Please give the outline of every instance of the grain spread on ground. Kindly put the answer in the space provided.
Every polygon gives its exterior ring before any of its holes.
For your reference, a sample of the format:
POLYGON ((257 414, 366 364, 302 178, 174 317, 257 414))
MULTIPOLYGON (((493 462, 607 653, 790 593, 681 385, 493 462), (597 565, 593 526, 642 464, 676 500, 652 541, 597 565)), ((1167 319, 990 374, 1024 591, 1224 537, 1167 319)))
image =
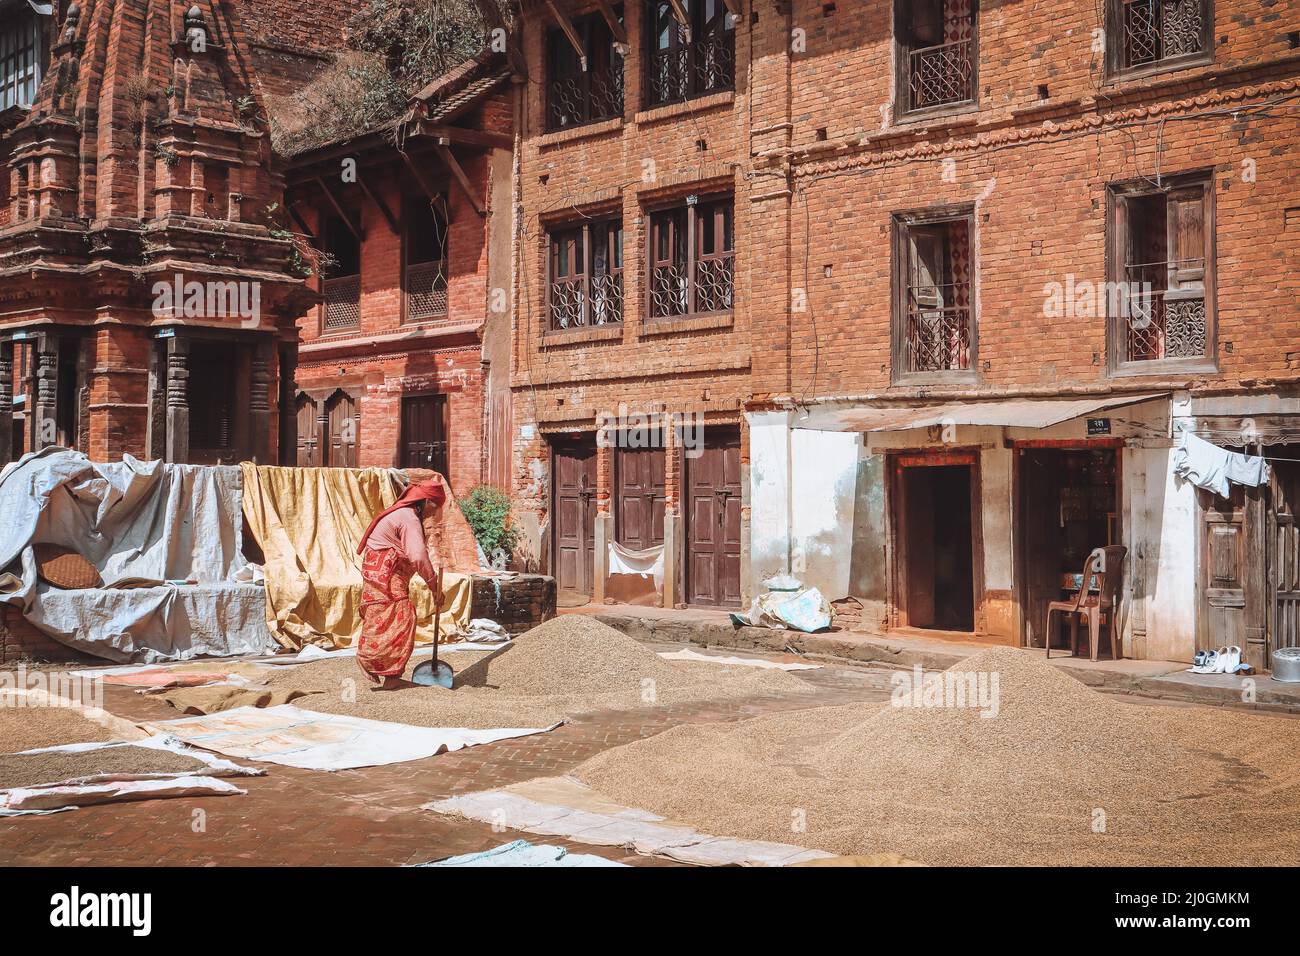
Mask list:
POLYGON ((53 752, 0 756, 0 789, 61 783, 106 774, 113 776, 188 772, 205 769, 205 763, 191 757, 167 751, 131 746, 122 746, 75 752, 53 752))
POLYGON ((891 852, 928 864, 1225 865, 1293 864, 1300 855, 1300 835, 1293 823, 1300 806, 1300 721, 1222 708, 1147 706, 1100 694, 1025 651, 997 648, 976 655, 949 671, 961 681, 997 674, 997 715, 983 718, 978 707, 910 706, 870 703, 781 713, 733 724, 687 725, 595 756, 574 771, 579 778, 609 798, 721 835, 795 843, 844 855, 891 852))
MULTIPOLYGON (((511 647, 489 664, 480 686, 418 687, 373 692, 358 670, 355 660, 343 659, 311 663, 268 676, 271 684, 320 691, 294 701, 302 709, 424 726, 481 728, 549 726, 564 718, 599 710, 620 710, 695 701, 810 692, 809 684, 786 672, 707 664, 685 664, 666 661, 636 640, 587 616, 562 615, 519 636, 511 647)), ((447 657, 458 671, 465 670, 476 658, 467 654, 447 657)), ((405 676, 420 662, 414 659, 405 676)))
POLYGON ((83 716, 75 708, 26 706, 23 700, 12 695, 0 694, 0 752, 10 753, 71 743, 100 742, 114 739, 115 734, 103 726, 83 716))

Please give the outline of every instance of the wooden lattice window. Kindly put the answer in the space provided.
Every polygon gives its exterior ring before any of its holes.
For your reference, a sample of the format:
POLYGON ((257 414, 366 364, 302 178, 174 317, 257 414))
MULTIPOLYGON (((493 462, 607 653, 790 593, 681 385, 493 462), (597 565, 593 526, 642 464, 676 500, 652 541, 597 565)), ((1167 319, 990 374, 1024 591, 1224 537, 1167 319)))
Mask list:
POLYGON ((1153 363, 1206 366, 1214 361, 1214 325, 1213 183, 1207 174, 1167 178, 1159 189, 1146 180, 1112 186, 1110 206, 1110 269, 1107 308, 1112 370, 1149 371, 1153 363))
POLYGON ((975 368, 976 328, 974 285, 976 266, 974 259, 974 212, 968 207, 902 214, 895 216, 894 271, 895 278, 894 363, 900 376, 950 376, 973 373, 975 368))
POLYGON ((403 211, 404 245, 404 284, 407 321, 416 322, 442 318, 448 315, 448 226, 445 201, 440 197, 436 205, 423 195, 405 202, 403 211))
POLYGON ((1113 74, 1134 71, 1144 72, 1207 62, 1212 59, 1213 31, 1213 0, 1108 0, 1107 21, 1107 68, 1113 74))
POLYGON ((348 224, 338 217, 329 217, 323 230, 324 250, 328 256, 330 265, 322 282, 322 289, 325 300, 323 330, 328 332, 358 327, 360 323, 361 261, 361 243, 348 224))
POLYGON ((672 4, 663 0, 650 0, 647 10, 648 42, 646 89, 647 105, 651 106, 680 101, 732 88, 734 81, 735 17, 727 11, 723 0, 680 0, 689 26, 677 20, 672 4))
POLYGON ((584 224, 551 231, 548 241, 548 310, 550 329, 555 330, 620 324, 623 320, 623 231, 620 219, 592 220, 584 224))
POLYGON ((947 108, 975 102, 977 94, 978 40, 978 13, 976 0, 915 0, 895 5, 895 33, 897 48, 897 113, 902 114, 915 111, 947 108))
POLYGON ((653 319, 732 311, 734 298, 734 246, 733 201, 731 196, 702 199, 691 196, 684 204, 652 213, 649 248, 649 314, 653 319))
MULTIPOLYGON (((572 24, 586 54, 581 58, 569 38, 559 26, 547 32, 547 128, 553 131, 622 116, 624 101, 624 59, 604 18, 597 13, 574 20, 572 24)), ((621 21, 622 14, 620 6, 615 12, 621 21)))

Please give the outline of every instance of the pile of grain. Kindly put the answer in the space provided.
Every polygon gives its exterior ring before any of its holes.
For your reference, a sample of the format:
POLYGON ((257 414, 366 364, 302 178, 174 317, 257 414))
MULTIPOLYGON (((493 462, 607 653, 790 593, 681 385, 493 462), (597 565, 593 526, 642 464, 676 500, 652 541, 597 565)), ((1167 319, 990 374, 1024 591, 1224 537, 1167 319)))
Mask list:
POLYGON ((135 774, 176 773, 203 769, 207 766, 197 759, 167 751, 131 746, 122 746, 78 752, 58 752, 0 756, 0 789, 61 783, 102 774, 126 775, 135 774))
MULTIPOLYGON (((481 686, 459 686, 453 690, 423 687, 373 692, 353 659, 325 661, 287 669, 268 678, 272 684, 319 691, 294 703, 304 709, 424 726, 484 728, 548 726, 567 717, 599 710, 619 710, 709 700, 810 692, 808 684, 786 672, 731 666, 671 663, 635 640, 591 618, 565 614, 519 636, 514 645, 490 663, 481 686)), ((476 658, 468 654, 447 656, 455 669, 464 671, 476 658)))
POLYGON ((1143 706, 1103 696, 1023 651, 999 648, 974 656, 951 673, 998 673, 999 714, 983 719, 975 708, 856 705, 782 713, 736 724, 683 726, 599 755, 578 767, 577 776, 612 799, 686 822, 707 832, 801 844, 844 855, 889 852, 930 864, 1255 865, 1294 862, 1300 852, 1300 830, 1293 823, 1300 806, 1300 722, 1224 709, 1143 706))
POLYGON ((0 753, 13 753, 31 749, 74 743, 107 741, 114 738, 114 734, 104 727, 86 718, 73 708, 19 706, 21 700, 12 695, 0 695, 0 753))

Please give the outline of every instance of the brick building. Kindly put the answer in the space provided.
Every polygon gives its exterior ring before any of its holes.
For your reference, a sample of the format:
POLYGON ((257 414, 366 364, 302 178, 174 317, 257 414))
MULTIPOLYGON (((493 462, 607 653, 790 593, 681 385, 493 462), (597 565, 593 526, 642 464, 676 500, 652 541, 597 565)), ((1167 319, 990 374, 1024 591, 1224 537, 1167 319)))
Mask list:
POLYGON ((415 97, 410 112, 391 125, 359 137, 318 146, 291 158, 286 203, 298 227, 327 258, 314 283, 324 300, 302 320, 294 401, 296 458, 299 465, 430 467, 448 476, 459 494, 482 482, 509 484, 510 391, 509 386, 512 133, 513 101, 510 69, 500 57, 484 56, 446 74, 415 97))
POLYGON ((218 0, 56 0, 52 3, 5 0, 0 5, 0 301, 0 462, 53 443, 82 449, 98 459, 132 455, 200 462, 277 459, 280 429, 278 412, 290 373, 295 322, 313 298, 292 268, 293 243, 277 229, 270 211, 283 194, 266 133, 266 112, 237 10, 218 0))
POLYGON ((1217 498, 1172 476, 1171 461, 1183 428, 1223 445, 1300 459, 1300 311, 1295 307, 1300 185, 1295 113, 1300 86, 1300 12, 1269 0, 1197 0, 982 4, 967 0, 842 3, 752 0, 728 20, 726 3, 669 2, 539 6, 523 27, 530 76, 519 160, 525 238, 517 270, 518 490, 542 517, 539 549, 565 585, 566 561, 592 569, 575 590, 602 598, 609 541, 656 542, 662 502, 669 602, 710 603, 692 582, 693 540, 711 537, 717 509, 735 508, 741 597, 781 570, 862 604, 867 624, 1041 645, 1047 601, 1064 597, 1092 547, 1124 546, 1121 640, 1126 656, 1189 659, 1195 647, 1237 643, 1261 666, 1272 647, 1295 644, 1294 463, 1277 460, 1271 486, 1217 498), (702 481, 698 528, 688 462, 670 447, 643 473, 592 437, 607 411, 705 411, 707 423, 734 421, 736 400, 743 401, 735 506, 724 481, 702 481), (612 269, 599 257, 605 221, 622 224, 623 256, 612 269), (710 282, 721 255, 735 276, 726 308, 716 309, 710 282), (650 507, 650 533, 620 515, 650 507), (616 322, 601 284, 622 290, 616 322), (731 195, 730 217, 714 212, 717 195, 731 195))

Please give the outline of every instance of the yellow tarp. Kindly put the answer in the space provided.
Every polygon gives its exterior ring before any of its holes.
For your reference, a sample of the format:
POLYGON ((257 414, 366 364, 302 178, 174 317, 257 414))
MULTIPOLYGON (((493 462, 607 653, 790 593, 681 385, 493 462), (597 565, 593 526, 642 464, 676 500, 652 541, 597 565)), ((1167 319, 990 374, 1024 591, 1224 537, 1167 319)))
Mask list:
MULTIPOLYGON (((292 468, 243 464, 243 508, 249 531, 262 548, 265 564, 268 627, 277 642, 294 650, 308 643, 338 648, 352 646, 360 636, 361 621, 359 611, 362 585, 357 544, 373 516, 395 502, 399 490, 391 473, 381 469, 292 468)), ((448 570, 444 572, 443 640, 452 640, 469 625, 471 594, 471 576, 448 570)), ((433 641, 432 595, 423 581, 415 577, 410 587, 419 623, 416 638, 419 643, 433 641)))

